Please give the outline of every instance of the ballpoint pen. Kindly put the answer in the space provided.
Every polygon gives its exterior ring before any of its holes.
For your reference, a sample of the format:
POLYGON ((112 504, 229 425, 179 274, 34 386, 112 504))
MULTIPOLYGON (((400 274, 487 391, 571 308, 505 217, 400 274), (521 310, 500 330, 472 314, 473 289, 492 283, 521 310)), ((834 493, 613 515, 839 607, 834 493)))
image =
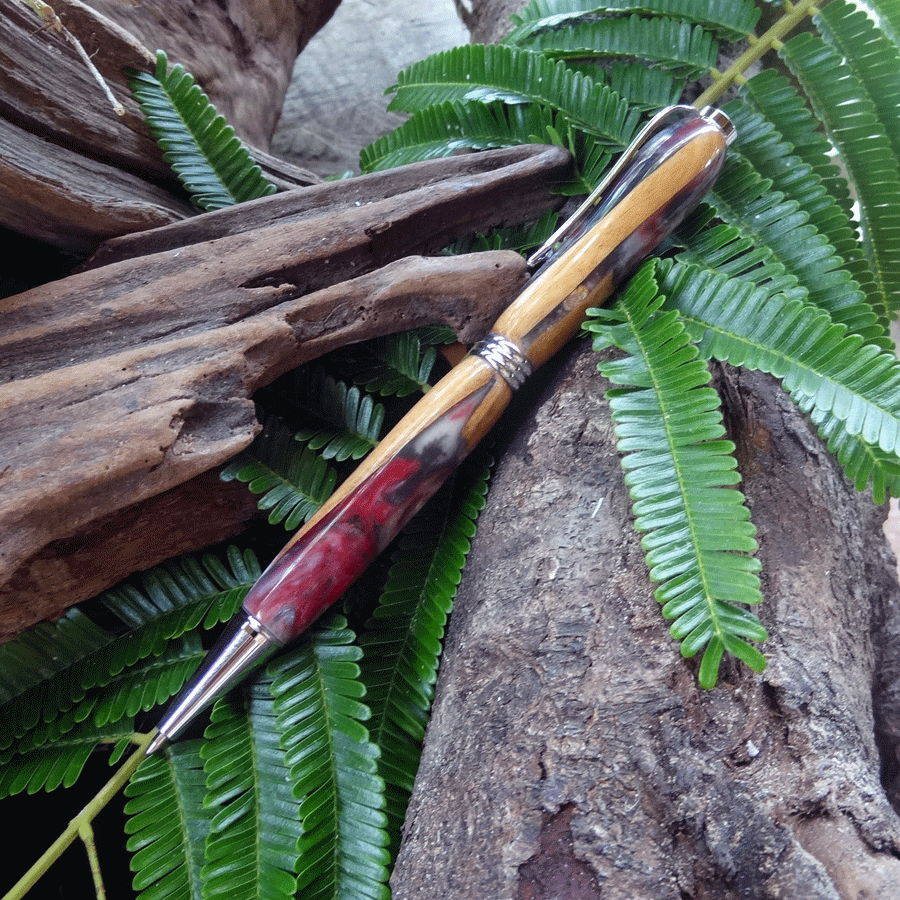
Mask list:
POLYGON ((491 428, 528 375, 561 348, 578 330, 589 307, 600 305, 657 245, 695 208, 717 177, 735 130, 727 116, 717 108, 681 105, 664 108, 643 129, 603 182, 527 262, 534 276, 496 323, 490 334, 424 396, 280 552, 245 597, 242 608, 162 720, 146 753, 154 753, 177 735, 201 711, 281 647, 296 638, 332 604, 387 545, 491 428))

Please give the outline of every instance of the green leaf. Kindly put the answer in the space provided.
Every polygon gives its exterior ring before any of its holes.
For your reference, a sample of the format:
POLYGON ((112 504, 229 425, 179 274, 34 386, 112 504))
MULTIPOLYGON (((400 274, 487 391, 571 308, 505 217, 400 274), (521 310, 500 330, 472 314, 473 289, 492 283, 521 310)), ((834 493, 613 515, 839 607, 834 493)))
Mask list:
POLYGON ((849 436, 857 436, 895 458, 900 454, 900 364, 894 354, 867 343, 830 319, 826 312, 796 300, 789 300, 715 273, 680 265, 661 265, 665 275, 661 283, 668 307, 679 311, 687 328, 705 355, 775 375, 803 408, 831 414, 849 436))
POLYGON ((417 393, 424 393, 430 390, 430 377, 437 356, 436 351, 423 336, 421 332, 411 331, 380 338, 344 349, 335 358, 355 383, 364 387, 371 392, 387 396, 405 397, 417 393))
POLYGON ((817 116, 824 126, 845 168, 858 204, 863 245, 876 280, 890 310, 900 310, 900 170, 885 131, 861 81, 843 61, 839 53, 812 34, 799 34, 786 43, 780 52, 799 80, 817 116))
POLYGON ((500 45, 473 44, 455 48, 426 58, 400 73, 389 109, 415 112, 442 103, 476 101, 483 103, 498 101, 507 104, 537 104, 556 112, 563 111, 570 125, 614 147, 622 147, 632 139, 639 122, 638 112, 610 88, 582 73, 573 71, 564 64, 524 50, 500 45))
POLYGON ((841 56, 843 63, 853 71, 873 105, 880 124, 884 128, 896 160, 900 155, 900 48, 875 23, 865 10, 843 0, 833 0, 818 11, 814 20, 823 37, 841 56))
POLYGON ((281 731, 277 726, 270 689, 271 680, 262 676, 244 690, 220 699, 214 707, 200 754, 204 762, 207 790, 204 806, 214 813, 206 846, 206 863, 202 870, 204 899, 291 900, 296 892, 297 847, 302 831, 284 751, 280 747, 281 731))
POLYGON ((78 611, 71 611, 55 625, 42 625, 4 646, 0 655, 0 671, 8 673, 6 701, 0 705, 0 750, 14 742, 33 747, 55 739, 91 714, 96 725, 113 727, 117 717, 145 709, 176 692, 199 660, 199 650, 169 650, 166 643, 197 627, 206 618, 206 626, 232 616, 260 571, 254 557, 233 549, 228 550, 230 568, 212 556, 179 558, 143 574, 141 587, 127 582, 101 595, 99 602, 122 624, 121 634, 99 628, 78 611), (140 661, 155 658, 159 660, 135 669, 140 661), (120 679, 120 673, 130 668, 128 675, 120 679))
POLYGON ((298 447, 291 432, 274 417, 269 417, 264 424, 263 429, 251 445, 223 469, 220 476, 223 481, 238 480, 245 483, 254 494, 262 495, 257 503, 260 509, 269 511, 268 519, 271 524, 283 523, 286 530, 292 531, 312 516, 334 491, 337 475, 328 465, 322 455, 309 448, 298 447))
POLYGON ((130 835, 125 846, 132 854, 133 887, 139 900, 202 900, 201 872, 205 840, 210 828, 210 816, 203 807, 205 785, 199 752, 201 741, 180 741, 144 761, 125 790, 127 800, 124 810, 127 817, 125 832, 130 835))
POLYGON ((651 262, 629 284, 612 310, 592 310, 587 329, 599 333, 598 349, 613 344, 629 354, 624 358, 599 363, 600 373, 622 387, 607 391, 635 517, 635 529, 645 533, 642 543, 652 579, 661 583, 655 594, 685 656, 692 656, 710 644, 709 658, 701 668, 701 687, 712 688, 716 680, 721 647, 739 648, 741 658, 759 660, 744 649, 745 639, 760 641, 767 636, 757 617, 736 604, 758 604, 762 598, 759 586, 755 534, 742 494, 734 487, 739 480, 731 442, 725 439, 718 394, 709 386, 710 375, 674 311, 660 312, 664 297, 660 294, 651 262))
POLYGON ((340 900, 351 897, 389 898, 386 820, 384 810, 384 783, 377 773, 378 750, 363 723, 371 714, 361 700, 365 690, 358 679, 360 651, 344 619, 335 615, 324 625, 315 627, 297 648, 269 664, 278 727, 283 733, 283 743, 303 826, 297 876, 298 896, 340 900))
POLYGON ((455 597, 475 529, 476 518, 484 506, 490 472, 484 461, 474 457, 405 528, 392 560, 385 587, 372 618, 360 638, 363 654, 361 675, 372 716, 369 728, 372 738, 381 749, 378 771, 385 781, 390 802, 387 811, 393 853, 399 848, 400 834, 407 803, 418 766, 426 726, 432 702, 445 625, 455 597))
MULTIPOLYGON (((793 277, 803 290, 802 297, 829 313, 834 319, 862 332, 867 339, 886 337, 864 295, 843 266, 843 262, 823 235, 809 224, 807 213, 795 201, 772 189, 772 182, 761 177, 747 162, 732 160, 709 194, 709 202, 723 221, 733 226, 741 237, 748 238, 752 254, 764 253, 768 264, 776 264, 785 273, 793 277)), ((751 268, 747 274, 752 281, 756 279, 756 274, 751 268)), ((786 292, 786 286, 781 282, 776 289, 786 292)))
POLYGON ((4 754, 0 762, 0 797, 10 796, 25 791, 30 795, 40 790, 51 791, 61 787, 71 787, 78 779, 91 753, 103 743, 118 737, 130 737, 133 733, 133 720, 119 720, 115 730, 98 728, 88 721, 77 724, 63 736, 51 744, 35 748, 23 746, 4 754))
MULTIPOLYGON (((753 78, 745 90, 746 101, 735 101, 725 106, 740 135, 734 149, 765 179, 770 179, 775 189, 790 197, 809 217, 808 221, 832 247, 841 267, 863 292, 862 301, 855 301, 852 290, 846 289, 832 300, 827 298, 820 305, 829 310, 836 321, 844 322, 850 330, 886 348, 891 346, 885 323, 877 318, 886 314, 883 295, 875 283, 861 247, 847 207, 830 193, 824 177, 832 177, 834 168, 821 146, 820 168, 815 167, 799 155, 781 132, 759 110, 764 105, 769 115, 779 116, 785 100, 797 97, 792 87, 783 80, 765 85, 761 77, 753 78), (774 108, 766 100, 781 93, 781 105, 774 108)), ((789 120, 783 123, 792 133, 797 131, 798 108, 792 103, 785 112, 789 120)), ((817 303, 814 292, 808 297, 817 303)))
POLYGON ((700 24, 718 32, 725 40, 738 41, 752 33, 761 13, 749 0, 707 0, 702 4, 692 0, 609 0, 602 4, 587 0, 533 0, 510 18, 517 26, 503 40, 508 43, 524 43, 534 34, 611 14, 659 14, 695 24, 700 24))
POLYGON ((207 211, 275 193, 276 187, 267 181, 247 150, 190 75, 178 64, 169 72, 166 54, 158 50, 155 74, 129 71, 129 84, 164 155, 197 205, 207 211))
POLYGON ((377 445, 383 424, 385 411, 383 405, 375 403, 370 395, 329 376, 319 369, 306 370, 306 378, 297 385, 299 393, 298 401, 304 411, 305 424, 295 432, 295 440, 305 443, 311 450, 320 451, 323 459, 342 461, 362 458, 377 445))
POLYGON ((511 105, 498 102, 488 103, 470 101, 464 104, 449 102, 430 106, 413 114, 407 122, 362 150, 360 156, 360 165, 363 172, 383 170, 422 160, 449 156, 464 150, 482 150, 536 142, 554 143, 553 134, 558 132, 559 118, 549 109, 532 104, 511 105))
POLYGON ((718 47, 712 35, 699 26, 669 18, 645 18, 632 16, 625 18, 609 18, 593 22, 578 22, 573 27, 541 31, 529 37, 526 48, 554 59, 602 61, 622 58, 636 58, 647 64, 659 66, 683 77, 696 77, 715 68, 718 47))

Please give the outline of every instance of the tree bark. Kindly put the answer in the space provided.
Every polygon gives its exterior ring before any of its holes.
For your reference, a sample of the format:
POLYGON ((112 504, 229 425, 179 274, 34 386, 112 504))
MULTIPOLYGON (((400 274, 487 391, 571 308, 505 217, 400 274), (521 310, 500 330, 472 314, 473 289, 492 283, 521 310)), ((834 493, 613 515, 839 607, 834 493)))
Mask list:
POLYGON ((506 426, 516 432, 497 469, 450 623, 434 710, 392 883, 395 900, 491 897, 500 900, 623 900, 867 898, 894 900, 900 880, 900 818, 896 813, 900 706, 900 605, 893 565, 880 531, 884 513, 847 483, 818 438, 770 378, 731 370, 721 373, 731 437, 738 443, 744 489, 759 531, 765 598, 760 617, 772 636, 764 648, 770 664, 761 676, 732 661, 715 691, 703 692, 696 684, 696 661, 682 659, 659 612, 632 520, 596 356, 582 345, 542 386, 525 387, 536 406, 506 426))

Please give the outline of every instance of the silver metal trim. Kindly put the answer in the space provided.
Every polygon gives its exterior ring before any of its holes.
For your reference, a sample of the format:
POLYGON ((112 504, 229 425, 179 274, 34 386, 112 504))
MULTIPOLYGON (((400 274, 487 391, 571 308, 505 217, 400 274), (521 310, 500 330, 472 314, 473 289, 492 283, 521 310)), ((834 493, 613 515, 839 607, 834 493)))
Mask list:
POLYGON ((549 259, 555 248, 583 222, 593 211, 613 184, 642 147, 657 133, 677 119, 692 114, 697 114, 697 110, 691 105, 675 105, 661 109, 645 125, 619 157, 600 183, 579 206, 537 250, 528 257, 527 265, 532 271, 549 259))
POLYGON ((736 137, 737 132, 734 124, 728 115, 722 110, 717 107, 711 106, 705 106, 700 111, 700 115, 706 120, 712 124, 716 125, 722 132, 727 144, 730 145, 736 137))
POLYGON ((158 734, 147 747, 146 754, 150 755, 179 734, 195 716, 262 662, 281 646, 280 642, 275 641, 259 621, 242 609, 226 628, 215 647, 210 650, 200 667, 176 702, 167 712, 158 727, 158 734))
POLYGON ((511 340, 501 335, 491 334, 473 347, 472 354, 482 359, 502 377, 513 390, 518 389, 532 372, 533 368, 530 362, 521 349, 511 340))

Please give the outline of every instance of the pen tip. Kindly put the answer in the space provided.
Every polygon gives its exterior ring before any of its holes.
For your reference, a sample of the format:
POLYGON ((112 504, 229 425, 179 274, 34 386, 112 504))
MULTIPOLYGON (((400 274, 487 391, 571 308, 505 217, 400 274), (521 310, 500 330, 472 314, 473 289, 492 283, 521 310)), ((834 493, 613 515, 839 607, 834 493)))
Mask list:
POLYGON ((145 756, 150 756, 165 745, 167 741, 167 736, 159 732, 151 741, 148 745, 145 751, 145 756))

